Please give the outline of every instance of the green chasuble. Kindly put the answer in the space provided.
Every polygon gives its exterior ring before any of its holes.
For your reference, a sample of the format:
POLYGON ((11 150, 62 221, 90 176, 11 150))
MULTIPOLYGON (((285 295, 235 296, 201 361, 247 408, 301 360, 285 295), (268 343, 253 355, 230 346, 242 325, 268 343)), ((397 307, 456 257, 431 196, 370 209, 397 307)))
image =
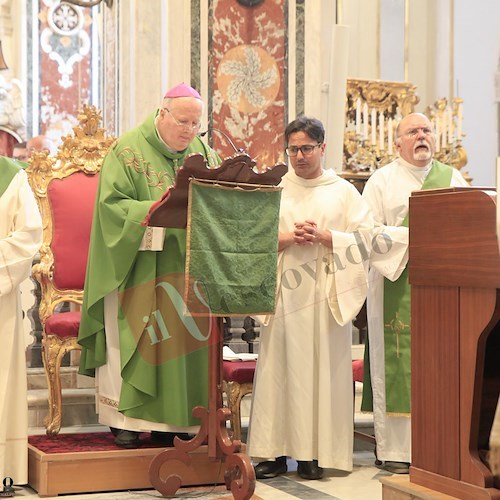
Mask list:
POLYGON ((182 300, 184 280, 186 230, 182 229, 166 229, 163 251, 139 251, 146 227, 142 224, 152 204, 161 198, 174 181, 177 169, 182 166, 187 155, 200 152, 212 168, 221 162, 219 156, 197 136, 186 150, 176 153, 171 153, 158 136, 154 123, 158 111, 151 115, 138 127, 123 135, 110 150, 104 161, 100 175, 92 228, 81 322, 78 341, 82 347, 80 374, 93 375, 96 368, 106 363, 106 344, 104 324, 104 297, 118 289, 118 321, 122 383, 118 410, 129 417, 181 426, 198 425, 199 421, 191 416, 192 407, 199 405, 207 406, 208 390, 208 368, 207 343, 211 332, 208 319, 184 316, 182 300))
MULTIPOLYGON (((386 412, 394 414, 409 414, 411 407, 411 338, 410 334, 411 314, 411 300, 410 285, 408 281, 408 267, 406 267, 400 277, 393 282, 384 277, 384 336, 385 358, 386 402, 386 412)), ((449 187, 453 172, 452 168, 437 161, 433 161, 432 167, 422 186, 421 190, 449 187)), ((409 215, 408 214, 401 225, 408 227, 409 215)))
POLYGON ((6 191, 11 182, 15 176, 22 168, 21 164, 16 161, 6 157, 0 156, 0 197, 6 191))

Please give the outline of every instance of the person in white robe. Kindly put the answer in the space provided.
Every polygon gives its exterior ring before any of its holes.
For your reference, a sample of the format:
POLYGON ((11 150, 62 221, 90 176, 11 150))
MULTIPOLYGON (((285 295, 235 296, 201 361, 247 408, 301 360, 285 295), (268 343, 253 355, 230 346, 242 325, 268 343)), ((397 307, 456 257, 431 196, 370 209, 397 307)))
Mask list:
POLYGON ((0 333, 2 352, 2 361, 0 365, 0 478, 10 477, 14 484, 26 484, 28 480, 27 434, 28 430, 27 380, 24 331, 22 325, 22 312, 19 286, 30 274, 33 259, 42 244, 42 223, 37 204, 28 182, 26 173, 16 161, 0 156, 0 316, 1 320, 0 333))
POLYGON ((287 472, 287 456, 298 461, 297 474, 306 479, 321 479, 324 467, 352 471, 353 433, 352 345, 351 322, 364 303, 367 291, 367 261, 373 222, 368 208, 353 185, 341 178, 332 169, 324 170, 321 165, 325 150, 323 125, 319 120, 302 116, 289 124, 285 131, 286 149, 292 168, 282 179, 282 195, 280 208, 277 300, 275 314, 265 320, 261 329, 259 355, 255 377, 247 447, 247 453, 255 460, 263 460, 255 466, 256 477, 263 480, 287 472))
MULTIPOLYGON (((435 135, 430 121, 424 114, 412 113, 401 120, 395 133, 395 145, 399 158, 375 171, 367 181, 363 191, 363 198, 371 207, 375 224, 373 244, 370 260, 369 281, 370 285, 367 303, 369 358, 369 370, 365 367, 365 374, 369 373, 371 379, 371 396, 368 387, 364 388, 362 410, 373 410, 377 459, 384 463, 384 469, 394 473, 408 473, 411 457, 411 425, 410 408, 391 407, 386 400, 386 388, 401 381, 404 386, 402 392, 394 395, 400 401, 410 401, 411 392, 410 351, 410 321, 406 322, 408 338, 408 351, 401 349, 400 356, 408 359, 404 375, 396 371, 388 372, 385 359, 391 356, 386 350, 391 334, 383 331, 389 325, 384 319, 384 278, 393 282, 400 278, 408 263, 409 230, 407 218, 411 193, 421 189, 450 186, 468 186, 467 182, 458 170, 433 160, 435 149, 435 135), (430 172, 439 168, 444 176, 444 182, 435 179, 432 183, 430 172), (395 373, 402 380, 394 381, 395 373)), ((370 380, 365 378, 365 386, 369 385, 370 380)))

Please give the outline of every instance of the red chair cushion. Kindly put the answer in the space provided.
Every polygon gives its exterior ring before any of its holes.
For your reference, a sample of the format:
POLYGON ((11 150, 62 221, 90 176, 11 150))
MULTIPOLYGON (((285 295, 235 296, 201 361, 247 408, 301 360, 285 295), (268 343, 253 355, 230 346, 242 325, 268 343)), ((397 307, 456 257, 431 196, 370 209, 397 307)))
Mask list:
POLYGON ((75 338, 77 337, 80 323, 81 314, 78 310, 74 312, 69 312, 55 313, 46 320, 45 325, 45 333, 49 335, 53 335, 62 339, 75 338))
POLYGON ((360 360, 355 360, 352 362, 353 380, 355 382, 363 382, 363 359, 358 359, 360 360))
POLYGON ((62 290, 80 290, 84 287, 91 227, 98 181, 98 175, 88 175, 82 172, 77 172, 63 179, 55 179, 50 182, 48 189, 48 197, 51 207, 53 227, 53 234, 51 247, 54 258, 54 267, 53 280, 56 287, 62 290))
POLYGON ((232 381, 236 382, 240 384, 251 382, 253 382, 256 366, 256 361, 223 361, 223 379, 226 381, 232 381))

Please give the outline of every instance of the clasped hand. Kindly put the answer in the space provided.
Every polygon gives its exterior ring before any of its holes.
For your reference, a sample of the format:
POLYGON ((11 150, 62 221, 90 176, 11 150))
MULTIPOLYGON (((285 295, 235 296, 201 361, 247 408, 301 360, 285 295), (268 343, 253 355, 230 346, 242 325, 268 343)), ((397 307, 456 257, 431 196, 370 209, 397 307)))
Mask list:
POLYGON ((319 233, 316 222, 309 220, 304 221, 306 222, 295 222, 295 230, 293 231, 293 235, 294 243, 301 245, 311 245, 320 242, 318 239, 319 233))

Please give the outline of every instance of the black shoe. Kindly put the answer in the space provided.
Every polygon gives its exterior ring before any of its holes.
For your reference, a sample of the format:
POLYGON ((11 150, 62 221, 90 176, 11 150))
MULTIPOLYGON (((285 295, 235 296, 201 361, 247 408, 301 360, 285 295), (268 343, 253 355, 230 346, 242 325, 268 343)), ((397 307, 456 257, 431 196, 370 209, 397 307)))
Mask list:
POLYGON ((115 440, 115 444, 121 447, 129 449, 134 449, 139 447, 140 445, 139 432, 124 430, 119 430, 116 436, 115 440))
POLYGON ((256 479, 267 479, 272 478, 287 472, 287 465, 286 456, 282 456, 273 461, 268 461, 262 462, 258 464, 254 467, 255 471, 256 479))
POLYGON ((300 477, 304 479, 313 480, 321 479, 323 476, 323 468, 319 467, 317 459, 310 461, 298 461, 297 472, 300 477))
POLYGON ((383 469, 394 474, 408 474, 409 472, 409 468, 410 464, 405 462, 386 461, 385 463, 384 461, 383 469))
POLYGON ((158 431, 151 431, 151 440, 154 444, 161 445, 168 447, 172 447, 174 446, 173 442, 176 435, 182 440, 189 440, 190 438, 189 434, 185 433, 162 432, 158 431))

